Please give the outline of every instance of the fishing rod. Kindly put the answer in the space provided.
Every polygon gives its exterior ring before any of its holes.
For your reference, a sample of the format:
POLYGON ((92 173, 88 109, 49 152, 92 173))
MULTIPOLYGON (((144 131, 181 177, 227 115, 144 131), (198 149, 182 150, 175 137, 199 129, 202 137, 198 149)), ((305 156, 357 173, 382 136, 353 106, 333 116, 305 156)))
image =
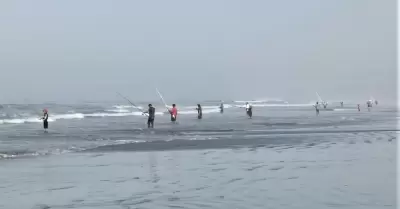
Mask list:
POLYGON ((137 106, 127 98, 118 92, 116 92, 118 95, 126 100, 135 108, 139 110, 146 116, 148 116, 148 114, 143 112, 143 110, 137 106))
MULTIPOLYGON (((160 98, 164 104, 166 109, 167 109, 168 113, 172 114, 169 108, 168 107, 168 106, 163 97, 159 91, 157 87, 156 90, 160 98)), ((176 121, 175 123, 177 123, 176 121)))
POLYGON ((156 90, 158 94, 161 99, 161 100, 164 104, 168 112, 170 112, 170 111, 167 104, 166 103, 163 97, 159 91, 157 87, 156 90))

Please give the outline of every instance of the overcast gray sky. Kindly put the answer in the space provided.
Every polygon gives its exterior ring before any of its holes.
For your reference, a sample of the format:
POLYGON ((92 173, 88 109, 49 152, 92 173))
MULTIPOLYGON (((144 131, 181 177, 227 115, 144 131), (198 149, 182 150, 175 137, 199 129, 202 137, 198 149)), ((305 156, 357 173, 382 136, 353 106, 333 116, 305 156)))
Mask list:
POLYGON ((126 0, 113 0, 56 1, 48 0, 26 1, 0 1, 0 103, 20 102, 25 99, 37 102, 52 101, 103 100, 115 99, 115 91, 119 91, 135 100, 158 99, 154 89, 157 85, 168 100, 183 99, 252 99, 269 97, 305 101, 316 98, 315 91, 328 100, 366 100, 371 95, 381 100, 396 100, 396 0, 390 0, 251 0, 204 0, 200 1, 174 0, 169 1, 161 0, 138 1, 126 0))

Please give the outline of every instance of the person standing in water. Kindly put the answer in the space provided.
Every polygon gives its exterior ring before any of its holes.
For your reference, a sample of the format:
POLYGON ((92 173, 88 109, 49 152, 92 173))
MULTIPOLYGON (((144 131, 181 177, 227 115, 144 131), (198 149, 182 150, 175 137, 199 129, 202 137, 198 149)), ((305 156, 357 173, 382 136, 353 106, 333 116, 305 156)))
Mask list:
POLYGON ((368 101, 367 102, 368 111, 372 111, 370 109, 372 106, 372 101, 370 100, 368 101))
POLYGON ((49 117, 47 109, 43 109, 43 117, 41 118, 43 121, 43 127, 45 132, 47 132, 48 126, 48 117, 49 117))
POLYGON ((317 117, 319 114, 319 104, 317 101, 316 104, 314 105, 316 112, 317 117))
POLYGON ((149 114, 147 124, 149 129, 150 128, 154 128, 155 111, 155 108, 151 105, 153 104, 149 104, 148 107, 149 107, 148 111, 143 112, 143 114, 147 114, 145 113, 149 114))
POLYGON ((222 100, 219 108, 220 108, 220 113, 222 114, 224 111, 224 105, 222 100))
POLYGON ((340 102, 342 109, 343 107, 343 102, 344 101, 340 102))
POLYGON ((247 101, 246 104, 246 109, 245 107, 247 115, 251 118, 252 118, 252 105, 250 105, 247 101))
POLYGON ((176 122, 178 111, 175 104, 173 104, 171 110, 170 108, 169 112, 171 115, 171 120, 172 122, 176 122))
POLYGON ((202 119, 202 108, 200 104, 198 104, 196 109, 198 112, 198 119, 202 119))
POLYGON ((357 104, 358 111, 360 112, 360 104, 357 104))

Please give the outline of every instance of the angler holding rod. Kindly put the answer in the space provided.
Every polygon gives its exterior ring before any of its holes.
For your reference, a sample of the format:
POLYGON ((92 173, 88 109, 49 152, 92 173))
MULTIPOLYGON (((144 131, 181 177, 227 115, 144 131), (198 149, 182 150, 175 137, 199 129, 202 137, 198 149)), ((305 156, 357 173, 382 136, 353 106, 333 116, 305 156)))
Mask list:
POLYGON ((171 121, 175 123, 176 123, 177 118, 178 110, 176 106, 176 104, 172 104, 172 107, 173 108, 169 109, 167 104, 166 103, 163 97, 157 88, 156 89, 156 90, 160 98, 164 104, 168 112, 170 113, 171 117, 171 121))
POLYGON ((155 110, 155 108, 150 104, 148 105, 149 109, 147 111, 143 111, 142 108, 140 108, 137 106, 127 98, 125 97, 121 94, 117 92, 117 94, 126 100, 135 108, 141 111, 142 113, 142 115, 144 115, 148 117, 148 121, 147 122, 148 128, 154 128, 155 110))

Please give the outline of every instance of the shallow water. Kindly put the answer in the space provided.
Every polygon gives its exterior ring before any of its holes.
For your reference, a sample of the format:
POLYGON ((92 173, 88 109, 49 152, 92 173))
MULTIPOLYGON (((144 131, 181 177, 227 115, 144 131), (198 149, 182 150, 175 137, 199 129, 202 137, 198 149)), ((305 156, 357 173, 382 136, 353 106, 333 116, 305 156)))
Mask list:
POLYGON ((396 177, 397 119, 395 110, 386 108, 375 108, 372 112, 342 111, 322 111, 319 117, 305 108, 269 108, 257 108, 253 119, 247 119, 239 109, 228 110, 222 115, 218 113, 206 114, 203 121, 196 120, 194 115, 181 115, 179 125, 168 123, 168 117, 158 116, 155 130, 147 130, 140 116, 88 118, 73 120, 58 120, 50 124, 50 133, 44 135, 38 123, 0 126, 0 153, 6 153, 8 157, 0 160, 0 208, 10 209, 19 208, 217 208, 396 208, 396 177))
POLYGON ((396 160, 395 156, 396 146, 394 141, 376 140, 366 143, 361 139, 353 142, 328 143, 311 146, 265 148, 253 148, 142 152, 123 152, 71 154, 35 159, 25 159, 3 162, 0 177, 2 183, 0 203, 5 208, 88 208, 265 208, 395 208, 396 202, 396 160))

